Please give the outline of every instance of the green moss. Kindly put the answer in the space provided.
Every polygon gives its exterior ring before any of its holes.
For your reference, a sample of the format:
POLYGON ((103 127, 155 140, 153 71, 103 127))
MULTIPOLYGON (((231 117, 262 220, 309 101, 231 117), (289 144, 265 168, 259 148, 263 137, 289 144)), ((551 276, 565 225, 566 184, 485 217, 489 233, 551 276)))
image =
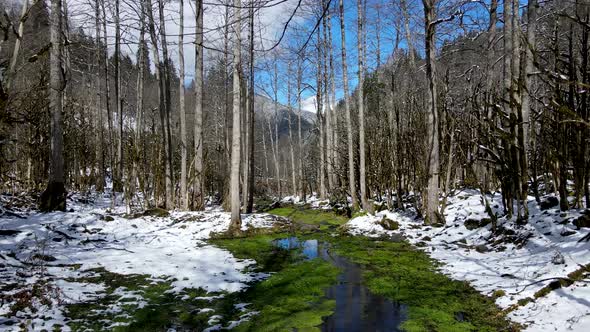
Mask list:
POLYGON ((364 266, 364 276, 366 284, 372 292, 382 295, 409 306, 409 317, 402 327, 409 331, 426 331, 430 330, 445 331, 493 331, 507 328, 510 324, 504 317, 500 309, 494 305, 493 300, 480 294, 465 282, 455 281, 438 272, 437 263, 428 257, 424 252, 416 250, 406 242, 398 243, 383 241, 375 241, 371 239, 362 237, 339 237, 331 240, 335 250, 338 254, 364 266), (456 319, 458 312, 464 317, 463 321, 456 319))
POLYGON ((299 224, 316 225, 320 226, 320 229, 326 229, 342 225, 348 221, 346 217, 337 215, 330 211, 324 210, 313 210, 308 208, 293 206, 283 207, 270 210, 268 213, 289 218, 294 222, 299 224))
MULTIPOLYGON (((246 302, 252 304, 247 308, 261 312, 237 327, 237 331, 320 331, 317 327, 322 323, 322 317, 330 315, 333 311, 335 303, 324 298, 324 292, 326 288, 335 283, 339 270, 331 264, 319 259, 303 261, 297 252, 276 248, 272 241, 288 235, 283 234, 275 236, 261 235, 248 238, 229 240, 216 240, 215 244, 231 251, 238 258, 254 258, 264 266, 265 271, 276 271, 269 279, 253 285, 243 292, 236 295, 234 299, 226 303, 246 302)), ((228 306, 224 316, 224 321, 238 318, 241 313, 228 306)))
POLYGON ((225 239, 220 239, 212 240, 211 243, 230 250, 235 257, 243 259, 254 259, 257 263, 256 269, 263 271, 277 271, 288 265, 292 255, 292 252, 278 248, 272 242, 278 238, 288 237, 284 234, 268 235, 270 234, 262 234, 245 238, 225 239))
POLYGON ((322 317, 329 316, 333 311, 336 302, 324 298, 324 289, 335 283, 339 270, 327 262, 317 259, 294 264, 274 274, 268 279, 256 285, 244 294, 244 298, 252 302, 252 308, 261 312, 252 318, 252 320, 241 325, 236 329, 239 331, 315 331, 322 322, 322 317))
POLYGON ((105 285, 105 295, 97 301, 72 304, 66 306, 66 315, 70 320, 68 324, 73 331, 101 331, 105 330, 124 331, 161 331, 173 326, 181 325, 191 330, 201 330, 208 326, 207 321, 212 312, 207 315, 195 315, 189 314, 197 309, 219 305, 217 303, 196 299, 200 296, 208 295, 204 289, 188 289, 180 294, 169 292, 172 280, 154 281, 146 275, 123 275, 107 271, 103 269, 94 269, 92 276, 71 280, 76 282, 100 283, 105 285), (140 308, 136 300, 116 294, 115 290, 120 288, 140 296, 147 304, 140 308), (126 326, 109 327, 116 322, 124 323, 126 326), (116 305, 122 310, 116 312, 108 309, 116 305), (188 294, 189 300, 181 299, 188 294))
POLYGON ((367 215, 367 212, 362 210, 358 210, 360 211, 356 211, 352 214, 352 218, 360 217, 363 216, 367 215))
POLYGON ((517 302, 518 306, 525 306, 529 303, 534 301, 534 299, 529 297, 521 299, 520 298, 517 302))
POLYGON ((506 292, 503 290, 495 290, 492 295, 492 298, 496 299, 502 297, 506 295, 506 292))

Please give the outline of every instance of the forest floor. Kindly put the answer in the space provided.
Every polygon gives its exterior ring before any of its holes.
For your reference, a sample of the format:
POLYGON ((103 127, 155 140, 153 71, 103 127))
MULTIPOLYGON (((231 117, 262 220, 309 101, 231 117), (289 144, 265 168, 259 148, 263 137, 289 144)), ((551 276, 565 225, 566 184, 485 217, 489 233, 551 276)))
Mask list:
MULTIPOLYGON (((466 281, 482 293, 495 299, 495 303, 508 313, 508 318, 523 325, 527 331, 590 331, 590 210, 574 209, 561 213, 555 197, 544 197, 539 205, 531 196, 528 204, 530 219, 525 225, 515 225, 513 220, 498 217, 496 233, 492 232, 489 214, 485 211, 481 196, 475 190, 465 190, 450 197, 444 216, 446 223, 437 227, 425 226, 411 211, 403 212, 382 211, 374 215, 360 216, 349 221, 345 226, 350 234, 377 237, 384 237, 402 234, 408 242, 422 249, 431 257, 442 263, 439 270, 454 279, 466 281), (396 230, 384 229, 384 219, 396 221, 396 230)), ((494 214, 501 215, 501 195, 487 196, 494 214)))
MULTIPOLYGON (((487 216, 476 192, 466 191, 449 198, 445 227, 426 227, 409 212, 385 212, 348 219, 322 209, 323 203, 315 201, 310 205, 290 205, 261 214, 244 215, 244 238, 225 239, 222 232, 229 226, 229 214, 216 209, 200 212, 168 212, 156 209, 129 216, 123 207, 110 208, 110 197, 72 195, 67 202, 71 212, 35 213, 25 197, 0 197, 0 330, 75 330, 164 331, 236 329, 262 331, 291 330, 329 330, 327 317, 337 317, 344 301, 334 287, 343 284, 344 269, 354 266, 368 295, 378 299, 379 306, 388 301, 400 310, 394 327, 411 331, 486 331, 526 329, 532 331, 587 331, 590 327, 589 243, 581 239, 588 234, 587 228, 577 229, 570 221, 581 217, 581 210, 561 214, 554 206, 542 211, 531 201, 531 221, 523 227, 511 227, 509 222, 499 218, 499 235, 493 235, 486 223, 487 216), (349 263, 334 265, 335 259, 349 263), (337 296, 326 296, 334 290, 337 296)), ((497 210, 500 206, 496 196, 492 201, 492 208, 497 210)))

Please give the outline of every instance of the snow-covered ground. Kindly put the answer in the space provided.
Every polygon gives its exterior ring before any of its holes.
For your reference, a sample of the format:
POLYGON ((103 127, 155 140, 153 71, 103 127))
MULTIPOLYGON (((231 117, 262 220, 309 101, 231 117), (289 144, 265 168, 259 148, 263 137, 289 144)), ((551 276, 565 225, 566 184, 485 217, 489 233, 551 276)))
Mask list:
MULTIPOLYGON (((51 329, 54 324, 65 326, 64 304, 81 302, 99 298, 104 295, 104 285, 72 281, 95 274, 88 269, 102 268, 112 273, 149 275, 155 280, 172 280, 172 291, 179 292, 187 288, 201 288, 209 292, 234 292, 244 287, 246 282, 267 277, 265 273, 255 273, 246 271, 255 261, 236 259, 230 252, 205 243, 211 232, 223 232, 229 227, 230 215, 217 209, 210 209, 205 212, 172 212, 168 217, 139 216, 135 218, 124 215, 125 209, 122 205, 111 210, 109 196, 95 196, 91 204, 78 203, 78 196, 68 200, 68 207, 72 212, 6 214, 0 216, 0 288, 2 292, 0 306, 0 330, 19 330, 18 325, 24 322, 33 330, 51 329), (16 302, 23 298, 26 290, 32 290, 39 285, 44 285, 44 296, 32 299, 34 312, 27 308, 14 313, 12 309, 16 302)), ((243 230, 250 228, 269 228, 282 221, 273 216, 262 214, 243 215, 243 230)), ((121 289, 119 295, 134 298, 141 307, 142 303, 141 296, 121 289)))
POLYGON ((304 205, 308 204, 311 208, 316 209, 331 209, 330 202, 328 199, 321 199, 316 192, 313 192, 312 195, 308 196, 304 199, 299 196, 287 196, 283 197, 280 201, 285 204, 304 205))
MULTIPOLYGON (((351 234, 376 237, 401 233, 412 243, 424 248, 431 257, 444 263, 441 271, 455 279, 466 280, 477 289, 488 296, 501 289, 506 294, 497 298, 496 302, 501 308, 513 309, 508 318, 527 326, 527 331, 590 331, 590 282, 587 272, 584 280, 578 281, 569 286, 553 290, 547 295, 535 299, 534 293, 556 279, 542 280, 559 277, 567 278, 568 274, 590 264, 590 242, 580 240, 590 232, 588 228, 579 229, 570 222, 581 215, 582 211, 574 210, 563 213, 556 207, 542 211, 532 197, 529 201, 529 222, 523 226, 517 226, 503 218, 498 219, 498 226, 504 229, 503 235, 493 236, 490 225, 466 228, 465 221, 472 224, 489 217, 485 210, 479 192, 467 190, 450 197, 445 213, 446 224, 442 227, 426 227, 409 212, 405 213, 384 211, 376 214, 353 218, 345 226, 351 234), (399 222, 399 230, 385 230, 380 222, 384 217, 399 222), (519 300, 530 298, 535 300, 523 306, 515 306, 519 300)), ((501 207, 501 197, 489 197, 492 209, 497 213, 501 207)))

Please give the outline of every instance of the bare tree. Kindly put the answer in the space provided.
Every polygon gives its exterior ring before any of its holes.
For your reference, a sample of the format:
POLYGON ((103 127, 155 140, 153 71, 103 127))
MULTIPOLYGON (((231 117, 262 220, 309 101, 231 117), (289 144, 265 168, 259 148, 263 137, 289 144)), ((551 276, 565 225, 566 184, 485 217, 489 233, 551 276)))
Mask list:
POLYGON ((363 0, 357 0, 357 7, 358 17, 357 24, 358 64, 358 108, 359 130, 359 140, 360 178, 361 200, 362 206, 365 211, 372 212, 372 209, 367 198, 366 171, 365 140, 365 133, 364 104, 365 100, 364 91, 364 78, 365 74, 364 69, 364 51, 365 45, 363 21, 363 0))
POLYGON ((439 127, 438 123, 439 119, 437 101, 437 97, 436 79, 437 75, 436 68, 435 38, 436 20, 436 0, 423 0, 425 20, 426 67, 427 76, 429 89, 427 103, 429 107, 426 126, 427 130, 427 154, 426 158, 427 162, 427 191, 424 197, 425 221, 432 224, 438 222, 439 214, 439 170, 440 166, 439 143, 439 127))
POLYGON ((63 58, 62 19, 62 0, 51 0, 51 29, 50 34, 51 38, 50 61, 49 105, 51 116, 51 121, 50 125, 51 131, 51 153, 48 185, 46 189, 40 197, 40 210, 45 211, 49 211, 58 210, 65 211, 66 207, 66 196, 64 172, 63 140, 62 117, 62 96, 65 85, 64 75, 62 65, 63 58))
POLYGON ((195 77, 194 81, 195 97, 194 145, 195 155, 193 196, 194 194, 194 210, 200 210, 204 209, 203 152, 203 57, 203 0, 196 0, 196 28, 197 26, 195 45, 195 77))
POLYGON ((246 213, 252 213, 253 208, 254 194, 255 174, 254 169, 255 165, 254 154, 254 145, 255 111, 255 90, 254 86, 255 82, 254 60, 254 13, 254 0, 250 1, 249 20, 249 68, 248 101, 248 117, 249 121, 247 150, 248 158, 247 173, 248 177, 246 181, 247 185, 247 190, 245 190, 247 194, 246 209, 246 213))
POLYGON ((241 127, 240 121, 241 109, 241 96, 240 92, 241 86, 241 15, 241 0, 234 0, 233 5, 234 21, 233 26, 234 34, 233 57, 233 63, 232 67, 233 71, 233 121, 232 138, 231 161, 230 184, 231 223, 229 229, 229 233, 236 234, 241 231, 240 198, 240 171, 241 127))
MULTIPOLYGON (((187 178, 187 152, 188 144, 187 140, 186 123, 185 87, 185 76, 184 69, 185 71, 184 56, 184 0, 179 0, 179 25, 180 27, 178 44, 179 60, 179 98, 180 118, 181 162, 180 189, 180 205, 183 210, 188 210, 187 178)), ((200 15, 197 12, 197 17, 200 15)))
POLYGON ((348 84, 346 45, 346 34, 344 12, 344 1, 340 0, 339 6, 340 12, 341 41, 342 65, 342 70, 344 89, 345 109, 348 140, 349 186, 353 209, 358 209, 358 202, 356 190, 355 165, 353 143, 354 145, 353 136, 353 132, 350 105, 349 89, 348 84))

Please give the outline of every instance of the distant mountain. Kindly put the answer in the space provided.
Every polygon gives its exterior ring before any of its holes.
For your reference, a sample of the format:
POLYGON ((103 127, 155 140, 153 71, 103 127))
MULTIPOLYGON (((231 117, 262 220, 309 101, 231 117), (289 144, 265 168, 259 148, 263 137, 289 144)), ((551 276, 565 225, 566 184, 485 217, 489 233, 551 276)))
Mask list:
MULTIPOLYGON (((268 129, 267 119, 270 119, 272 125, 274 125, 275 109, 274 101, 267 97, 259 95, 256 95, 255 100, 255 107, 256 121, 264 121, 264 125, 266 130, 268 129)), ((290 108, 285 105, 279 104, 278 107, 279 134, 282 138, 283 135, 288 135, 288 130, 289 112, 291 112, 292 129, 296 132, 298 123, 298 110, 296 109, 290 108)), ((317 115, 312 112, 302 110, 301 117, 302 115, 302 130, 305 132, 312 130, 315 125, 317 115)))

